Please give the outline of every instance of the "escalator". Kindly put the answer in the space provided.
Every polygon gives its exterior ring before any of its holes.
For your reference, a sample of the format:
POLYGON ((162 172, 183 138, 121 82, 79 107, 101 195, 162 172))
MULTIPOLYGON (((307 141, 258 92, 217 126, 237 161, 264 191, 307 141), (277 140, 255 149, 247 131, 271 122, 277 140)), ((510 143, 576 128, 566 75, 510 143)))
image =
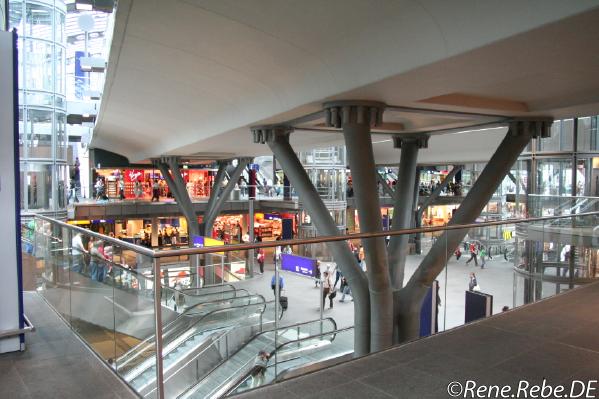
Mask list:
POLYGON ((298 340, 287 342, 277 346, 276 350, 270 353, 270 359, 263 383, 257 386, 251 368, 236 378, 231 378, 229 382, 222 387, 214 397, 221 397, 235 395, 256 387, 266 385, 301 374, 314 371, 351 358, 353 354, 353 326, 343 329, 302 338, 298 340))
MULTIPOLYGON (((266 308, 266 302, 261 295, 247 295, 229 299, 198 304, 189 308, 174 320, 163 327, 163 357, 166 368, 180 361, 190 353, 200 349, 205 342, 214 334, 245 322, 254 323, 260 323, 262 315, 266 308)), ((118 373, 140 393, 152 387, 155 382, 155 339, 152 335, 120 357, 116 359, 114 366, 118 373)))
MULTIPOLYGON (((309 338, 318 336, 321 342, 332 342, 335 338, 336 322, 331 318, 300 323, 284 327, 277 330, 264 331, 253 336, 236 351, 227 356, 208 373, 179 397, 181 399, 194 399, 220 397, 234 386, 238 386, 242 379, 247 381, 257 355, 261 351, 275 354, 278 348, 282 347, 289 349, 293 347, 293 343, 306 342, 309 338), (286 343, 291 346, 285 347, 286 343)), ((300 345, 292 351, 303 351, 308 346, 300 345)))

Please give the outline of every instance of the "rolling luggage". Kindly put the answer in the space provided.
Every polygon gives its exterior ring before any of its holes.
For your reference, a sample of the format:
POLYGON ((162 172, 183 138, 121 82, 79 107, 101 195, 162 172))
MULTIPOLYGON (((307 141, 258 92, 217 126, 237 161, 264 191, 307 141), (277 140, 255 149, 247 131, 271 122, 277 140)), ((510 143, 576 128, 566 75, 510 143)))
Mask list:
POLYGON ((281 296, 280 299, 280 303, 283 310, 286 311, 288 308, 288 297, 286 296, 281 296))

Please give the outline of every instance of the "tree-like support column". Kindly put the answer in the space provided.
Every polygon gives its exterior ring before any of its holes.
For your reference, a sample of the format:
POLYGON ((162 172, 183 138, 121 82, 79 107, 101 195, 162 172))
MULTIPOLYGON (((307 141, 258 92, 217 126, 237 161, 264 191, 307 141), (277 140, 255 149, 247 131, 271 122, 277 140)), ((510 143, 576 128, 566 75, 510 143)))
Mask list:
MULTIPOLYGON (((371 126, 379 125, 382 121, 382 115, 385 105, 377 102, 355 101, 338 101, 324 104, 327 125, 342 129, 345 141, 349 165, 351 169, 355 201, 358 211, 360 223, 360 229, 361 233, 382 232, 382 225, 377 185, 377 172, 375 164, 370 131, 371 126)), ((386 248, 384 237, 362 239, 363 243, 370 291, 371 309, 371 351, 378 351, 393 345, 393 295, 390 284, 386 248)))
MULTIPOLYGON (((322 199, 314 187, 289 142, 289 138, 292 128, 284 126, 265 126, 252 128, 254 143, 267 143, 282 167, 285 174, 293 185, 320 234, 335 236, 340 234, 337 227, 322 199)), ((346 242, 338 241, 336 242, 328 242, 327 244, 340 270, 347 279, 353 294, 354 302, 354 356, 361 356, 370 352, 370 299, 368 289, 368 282, 366 276, 360 269, 346 242)))
POLYGON ((189 235, 200 235, 200 228, 195 211, 193 209, 193 205, 188 193, 183 179, 179 171, 179 158, 174 156, 167 157, 163 157, 155 163, 166 181, 169 188, 176 200, 179 208, 187 221, 189 235))
MULTIPOLYGON (((394 207, 392 225, 392 230, 406 229, 411 227, 414 208, 415 195, 414 194, 417 168, 417 161, 419 149, 428 147, 428 135, 423 134, 418 136, 410 136, 402 137, 398 135, 393 137, 394 147, 401 148, 398 178, 394 200, 394 207)), ((391 237, 387 250, 389 261, 389 266, 393 288, 398 289, 403 286, 405 266, 408 251, 409 235, 396 235, 391 237)))
MULTIPOLYGON (((217 181, 215 181, 209 202, 209 206, 206 211, 203 223, 204 225, 204 235, 210 235, 214 222, 226 200, 230 195, 246 166, 251 162, 251 158, 239 158, 238 163, 225 186, 221 192, 220 187, 216 187, 217 181), (218 196, 212 197, 218 192, 218 196)), ((219 164, 219 172, 222 170, 219 164)))
MULTIPOLYGON (((553 119, 544 118, 535 120, 519 120, 510 122, 509 129, 505 137, 461 204, 449 222, 449 226, 473 223, 484 208, 503 179, 532 137, 548 137, 553 119)), ((417 338, 419 334, 419 316, 422 301, 429 287, 446 265, 447 260, 468 232, 464 229, 446 230, 438 239, 404 288, 398 291, 395 299, 398 312, 399 326, 399 342, 417 338)))

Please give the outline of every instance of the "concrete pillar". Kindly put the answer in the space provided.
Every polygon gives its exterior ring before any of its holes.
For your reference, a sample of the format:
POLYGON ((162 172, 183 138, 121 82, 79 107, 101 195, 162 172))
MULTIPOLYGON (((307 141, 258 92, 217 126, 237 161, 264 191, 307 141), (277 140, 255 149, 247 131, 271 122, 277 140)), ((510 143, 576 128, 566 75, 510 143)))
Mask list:
MULTIPOLYGON (((377 186, 376 169, 370 132, 371 126, 376 126, 382 122, 382 115, 385 105, 377 102, 351 101, 338 101, 324 104, 327 126, 342 128, 346 146, 347 158, 351 170, 355 202, 358 211, 360 223, 360 232, 365 233, 382 231, 382 223, 377 186)), ((393 345, 393 296, 390 283, 386 246, 384 237, 362 239, 366 261, 371 303, 371 351, 378 351, 393 345)))
MULTIPOLYGON (((428 144, 428 135, 422 134, 423 135, 406 137, 396 136, 393 138, 395 148, 401 148, 398 181, 396 186, 392 226, 392 230, 406 229, 411 227, 414 208, 414 193, 417 169, 417 163, 418 153, 420 148, 426 148, 428 144)), ((405 264, 409 246, 409 235, 396 235, 391 237, 387 250, 389 259, 389 268, 391 276, 391 281, 394 288, 398 289, 403 286, 405 264)))
MULTIPOLYGON (((529 142, 532 137, 540 136, 545 137, 549 135, 552 119, 540 119, 536 120, 523 120, 510 122, 509 129, 505 137, 461 204, 449 222, 449 226, 473 223, 484 208, 495 191, 520 154, 529 142)), ((399 340, 404 341, 418 337, 419 333, 419 316, 422 300, 431 284, 442 271, 448 259, 469 231, 463 229, 445 231, 432 247, 406 285, 396 296, 399 312, 400 333, 399 340)))
POLYGON ((158 218, 154 217, 152 218, 151 219, 151 246, 153 247, 157 247, 158 245, 158 218))
MULTIPOLYGON (((289 143, 290 128, 283 126, 267 126, 251 128, 255 143, 267 143, 301 198, 305 208, 309 213, 313 222, 320 234, 335 236, 340 234, 334 221, 320 196, 314 187, 293 149, 289 143)), ((354 342, 354 354, 359 357, 370 352, 370 301, 366 276, 360 269, 346 242, 340 241, 326 243, 327 244, 338 266, 348 281, 354 297, 354 323, 355 327, 354 342)))

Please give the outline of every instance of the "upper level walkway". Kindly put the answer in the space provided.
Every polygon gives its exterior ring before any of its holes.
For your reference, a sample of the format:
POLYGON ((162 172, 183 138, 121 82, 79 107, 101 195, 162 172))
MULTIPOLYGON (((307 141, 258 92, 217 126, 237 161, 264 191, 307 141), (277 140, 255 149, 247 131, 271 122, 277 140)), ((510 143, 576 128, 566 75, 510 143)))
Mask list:
MULTIPOLYGON (((502 397, 489 395, 476 396, 476 389, 481 386, 511 386, 508 397, 529 397, 518 391, 519 386, 542 384, 544 378, 553 387, 563 385, 568 398, 582 393, 583 384, 588 384, 590 390, 578 397, 599 397, 599 340, 596 334, 599 328, 599 282, 554 297, 465 326, 421 340, 253 391, 239 396, 245 398, 370 398, 438 398, 461 397, 502 397), (475 383, 474 395, 468 396, 463 393, 468 381, 475 383)), ((557 394, 547 397, 561 397, 557 394)))

